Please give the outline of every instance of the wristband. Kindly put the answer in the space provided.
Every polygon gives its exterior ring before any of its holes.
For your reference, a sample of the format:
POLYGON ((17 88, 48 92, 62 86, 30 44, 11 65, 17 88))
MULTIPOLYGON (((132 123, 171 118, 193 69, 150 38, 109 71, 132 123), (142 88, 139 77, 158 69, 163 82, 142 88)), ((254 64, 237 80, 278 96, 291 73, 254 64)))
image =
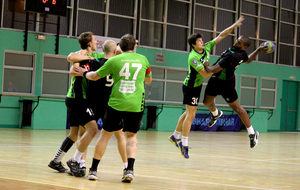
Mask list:
POLYGON ((83 77, 86 78, 86 73, 87 75, 88 71, 86 71, 83 73, 83 77))

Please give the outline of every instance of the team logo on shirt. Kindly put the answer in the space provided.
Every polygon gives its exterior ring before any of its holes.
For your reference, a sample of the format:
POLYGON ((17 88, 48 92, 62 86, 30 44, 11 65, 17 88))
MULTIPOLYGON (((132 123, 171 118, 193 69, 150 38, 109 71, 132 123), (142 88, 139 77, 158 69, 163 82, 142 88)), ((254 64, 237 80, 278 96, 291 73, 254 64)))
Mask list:
POLYGON ((196 67, 198 65, 198 61, 195 59, 194 58, 193 63, 196 67))
POLYGON ((88 63, 84 65, 82 65, 82 67, 88 69, 86 70, 90 71, 90 65, 88 63))

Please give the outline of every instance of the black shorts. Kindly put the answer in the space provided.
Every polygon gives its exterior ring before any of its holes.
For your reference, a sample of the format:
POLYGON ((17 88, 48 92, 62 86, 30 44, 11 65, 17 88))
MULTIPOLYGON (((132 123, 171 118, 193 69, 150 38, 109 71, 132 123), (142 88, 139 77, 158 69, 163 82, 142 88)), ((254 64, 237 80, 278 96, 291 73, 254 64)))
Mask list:
POLYGON ((227 103, 231 103, 237 100, 238 98, 238 96, 235 87, 235 80, 234 78, 229 80, 223 80, 216 78, 211 77, 209 80, 205 90, 205 95, 215 96, 220 95, 222 96, 227 103))
POLYGON ((197 106, 199 101, 201 91, 202 87, 202 85, 201 85, 198 87, 188 87, 184 85, 182 86, 183 98, 183 104, 186 104, 192 106, 197 106))
POLYGON ((108 106, 108 107, 105 114, 103 122, 103 129, 109 132, 117 131, 123 128, 123 130, 124 132, 129 131, 127 132, 137 133, 139 130, 143 115, 143 111, 141 112, 132 112, 118 111, 108 106))
POLYGON ((83 99, 68 98, 68 96, 65 100, 66 105, 69 113, 69 120, 70 126, 79 126, 79 125, 83 126, 87 123, 93 120, 96 120, 92 108, 89 106, 88 105, 87 100, 83 99))
POLYGON ((102 120, 102 122, 107 108, 108 107, 107 103, 105 104, 90 104, 94 113, 96 119, 99 120, 101 118, 102 120))

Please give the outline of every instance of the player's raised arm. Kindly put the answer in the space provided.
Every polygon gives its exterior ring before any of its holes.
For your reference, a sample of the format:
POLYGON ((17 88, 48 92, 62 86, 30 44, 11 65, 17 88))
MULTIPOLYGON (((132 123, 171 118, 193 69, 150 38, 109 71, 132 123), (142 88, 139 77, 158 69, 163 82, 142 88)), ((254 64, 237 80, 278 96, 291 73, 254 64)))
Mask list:
POLYGON ((258 54, 262 51, 265 53, 268 51, 267 45, 266 47, 263 42, 259 47, 248 56, 248 59, 245 63, 247 64, 252 62, 258 54))
POLYGON ((229 27, 222 31, 214 40, 215 44, 219 43, 222 40, 226 37, 237 27, 241 26, 244 19, 244 16, 241 15, 239 19, 233 24, 229 27))

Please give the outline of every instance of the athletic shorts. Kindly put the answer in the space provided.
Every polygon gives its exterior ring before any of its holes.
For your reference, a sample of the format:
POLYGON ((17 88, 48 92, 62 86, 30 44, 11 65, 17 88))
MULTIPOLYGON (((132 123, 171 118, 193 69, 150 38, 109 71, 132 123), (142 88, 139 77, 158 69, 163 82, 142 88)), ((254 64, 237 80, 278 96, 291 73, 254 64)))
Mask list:
POLYGON ((123 129, 124 132, 129 131, 127 132, 137 133, 139 130, 143 115, 143 111, 141 112, 131 112, 119 111, 114 109, 109 106, 108 107, 104 116, 103 125, 103 129, 109 132, 117 131, 123 128, 123 129))
POLYGON ((235 87, 235 80, 234 78, 229 80, 223 80, 216 78, 212 78, 212 76, 209 80, 205 90, 205 95, 215 96, 220 95, 222 96, 227 103, 231 103, 237 100, 238 98, 238 96, 235 87))
POLYGON ((201 85, 198 87, 188 87, 184 85, 182 86, 183 98, 183 104, 186 104, 192 106, 197 106, 200 98, 201 88, 202 90, 202 85, 201 85))
POLYGON ((65 100, 66 105, 69 113, 69 118, 70 126, 79 126, 79 125, 83 126, 89 122, 96 119, 93 112, 92 108, 89 106, 88 105, 87 100, 83 99, 68 98, 68 96, 65 100))
POLYGON ((99 104, 95 103, 97 104, 90 104, 94 113, 96 119, 99 120, 101 118, 102 120, 102 122, 107 108, 108 107, 107 103, 105 104, 99 104))

